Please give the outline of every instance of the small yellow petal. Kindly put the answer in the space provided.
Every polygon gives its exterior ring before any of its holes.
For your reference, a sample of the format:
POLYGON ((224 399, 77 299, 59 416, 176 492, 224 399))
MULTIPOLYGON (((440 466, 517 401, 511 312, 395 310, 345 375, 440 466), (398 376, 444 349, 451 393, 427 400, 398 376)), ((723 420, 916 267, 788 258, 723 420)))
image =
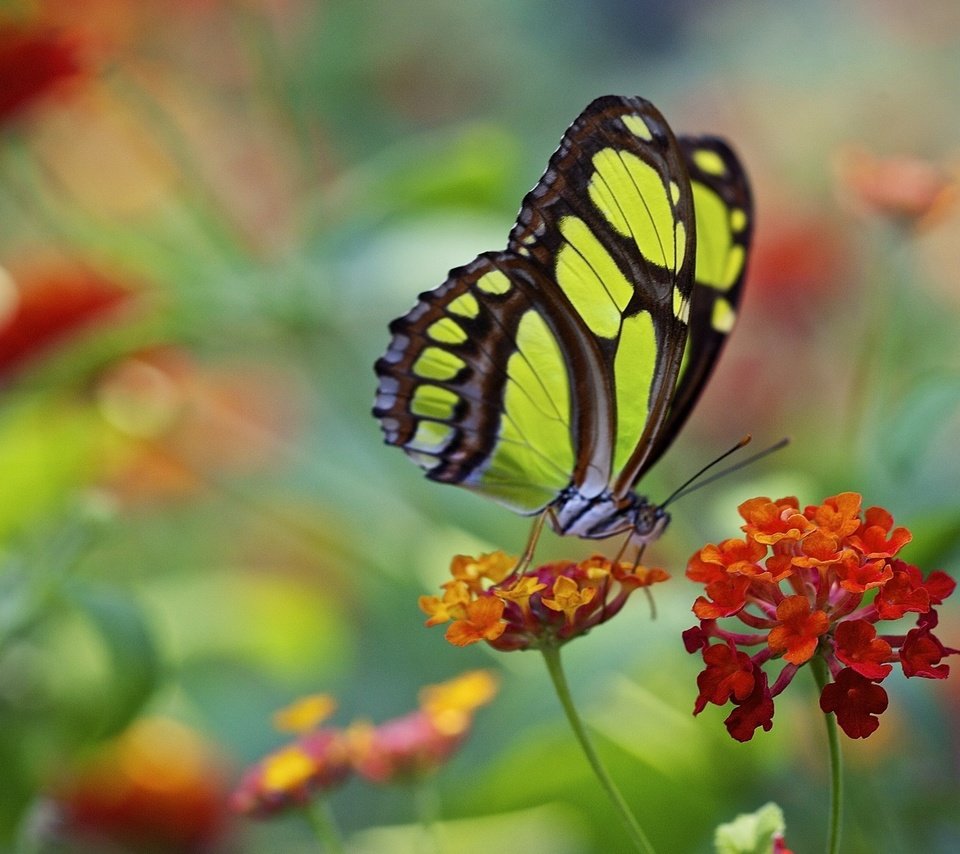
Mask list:
POLYGON ((307 696, 280 710, 273 715, 273 725, 279 732, 304 733, 313 729, 332 714, 337 709, 337 702, 327 694, 315 694, 307 696))

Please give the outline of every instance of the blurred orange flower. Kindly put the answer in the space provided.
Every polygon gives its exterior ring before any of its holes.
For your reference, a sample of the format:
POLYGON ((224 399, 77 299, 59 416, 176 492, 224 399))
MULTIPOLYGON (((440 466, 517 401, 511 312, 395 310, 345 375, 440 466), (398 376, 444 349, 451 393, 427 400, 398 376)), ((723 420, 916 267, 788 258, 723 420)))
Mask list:
POLYGON ((244 362, 213 366, 200 364, 185 349, 171 346, 150 348, 119 363, 104 374, 96 391, 100 412, 125 444, 106 479, 107 485, 122 501, 133 504, 158 499, 177 499, 200 493, 212 474, 248 472, 260 468, 276 458, 287 438, 300 422, 299 396, 291 377, 278 368, 244 362))
POLYGON ((375 726, 366 722, 355 723, 347 730, 353 766, 357 773, 371 782, 382 784, 416 780, 437 770, 460 747, 472 727, 474 711, 492 701, 498 690, 498 680, 488 669, 467 672, 446 682, 425 687, 420 693, 420 706, 417 710, 375 726))
POLYGON ((839 151, 835 159, 835 166, 841 190, 846 198, 850 196, 858 208, 887 218, 904 227, 926 227, 942 218, 957 197, 957 181, 934 163, 910 155, 878 156, 859 146, 849 146, 839 151))
POLYGON ((344 728, 317 726, 335 706, 335 701, 326 694, 309 695, 273 716, 276 729, 289 730, 292 717, 301 734, 299 739, 267 755, 244 774, 230 801, 233 809, 252 818, 266 818, 289 809, 300 807, 342 785, 353 771, 374 784, 388 784, 416 779, 436 771, 468 737, 476 710, 492 701, 498 690, 498 679, 488 670, 472 670, 439 684, 425 686, 420 692, 418 709, 376 725, 361 719, 344 728))
POLYGON ((127 731, 54 786, 54 800, 61 818, 62 833, 67 839, 88 841, 100 845, 126 845, 138 850, 156 849, 171 852, 192 852, 209 847, 225 834, 228 816, 225 765, 215 748, 194 730, 166 718, 145 718, 132 725, 127 731))
POLYGON ((303 806, 316 794, 328 791, 346 781, 351 769, 346 741, 341 730, 322 729, 306 733, 294 743, 285 746, 268 755, 245 773, 231 799, 232 808, 237 812, 253 817, 267 817, 292 807, 303 806))

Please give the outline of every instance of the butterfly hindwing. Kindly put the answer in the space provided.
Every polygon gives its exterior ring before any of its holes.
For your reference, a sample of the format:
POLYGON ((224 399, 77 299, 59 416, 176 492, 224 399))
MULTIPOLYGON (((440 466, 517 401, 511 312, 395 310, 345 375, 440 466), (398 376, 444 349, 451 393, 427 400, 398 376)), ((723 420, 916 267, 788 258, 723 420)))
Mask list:
POLYGON ((746 173, 736 155, 722 139, 708 137, 680 137, 678 141, 688 166, 696 216, 697 246, 695 280, 689 315, 689 338, 679 380, 667 422, 645 468, 652 466, 666 450, 680 430, 698 399, 715 366, 721 350, 735 323, 743 286, 754 221, 752 198, 746 173))

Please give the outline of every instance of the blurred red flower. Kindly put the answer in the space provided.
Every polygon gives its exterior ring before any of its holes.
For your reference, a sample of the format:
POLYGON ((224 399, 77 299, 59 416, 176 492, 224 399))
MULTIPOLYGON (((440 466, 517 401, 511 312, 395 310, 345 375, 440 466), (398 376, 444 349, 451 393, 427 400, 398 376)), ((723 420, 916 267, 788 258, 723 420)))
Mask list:
POLYGON ((772 312, 784 320, 794 323, 822 317, 823 301, 836 291, 838 284, 850 277, 851 253, 842 236, 842 231, 834 221, 821 215, 798 215, 791 212, 773 211, 757 226, 751 257, 747 293, 762 301, 765 314, 772 312))
POLYGON ((0 126, 5 125, 39 101, 57 92, 63 91, 64 84, 80 76, 84 69, 81 59, 78 39, 71 34, 43 28, 26 28, 0 25, 0 126))
POLYGON ((83 268, 60 267, 28 271, 11 277, 4 274, 0 280, 0 383, 10 378, 25 364, 48 353, 67 339, 108 319, 132 299, 134 291, 112 279, 83 268))

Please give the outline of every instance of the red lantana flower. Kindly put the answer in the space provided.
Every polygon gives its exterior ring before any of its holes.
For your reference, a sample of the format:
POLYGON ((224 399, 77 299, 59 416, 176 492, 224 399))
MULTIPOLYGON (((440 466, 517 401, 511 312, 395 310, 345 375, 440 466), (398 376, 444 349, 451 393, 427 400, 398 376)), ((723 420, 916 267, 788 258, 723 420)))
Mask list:
POLYGON ((425 625, 431 626, 453 620, 445 638, 454 645, 463 646, 483 640, 499 651, 538 648, 565 643, 615 616, 634 590, 668 579, 667 572, 594 556, 580 562, 560 561, 518 573, 511 570, 517 562, 499 551, 476 558, 456 556, 451 565, 452 580, 443 584, 444 593, 440 596, 422 596, 419 606, 429 617, 425 625))
POLYGON ((899 663, 906 677, 946 678, 950 667, 942 660, 960 651, 946 647, 933 633, 938 621, 935 607, 954 591, 955 581, 940 570, 925 577, 919 569, 894 556, 912 539, 908 529, 894 526, 892 514, 877 506, 861 512, 861 495, 843 492, 801 511, 797 498, 754 498, 739 506, 746 540, 727 540, 717 545, 709 544, 689 558, 687 577, 705 586, 705 595, 698 597, 692 609, 701 622, 683 634, 687 651, 701 654, 705 665, 697 680, 699 691, 693 713, 698 714, 710 703, 736 706, 724 723, 736 740, 749 741, 757 728, 771 729, 775 698, 787 687, 800 667, 819 655, 827 664, 834 681, 825 686, 819 699, 822 711, 836 714, 839 725, 850 738, 863 738, 875 731, 889 700, 881 683, 899 663), (906 633, 879 634, 876 623, 901 618, 917 613, 916 627, 906 633), (720 626, 719 619, 735 618, 741 625, 736 632, 720 626), (772 684, 766 668, 783 663, 772 684))

